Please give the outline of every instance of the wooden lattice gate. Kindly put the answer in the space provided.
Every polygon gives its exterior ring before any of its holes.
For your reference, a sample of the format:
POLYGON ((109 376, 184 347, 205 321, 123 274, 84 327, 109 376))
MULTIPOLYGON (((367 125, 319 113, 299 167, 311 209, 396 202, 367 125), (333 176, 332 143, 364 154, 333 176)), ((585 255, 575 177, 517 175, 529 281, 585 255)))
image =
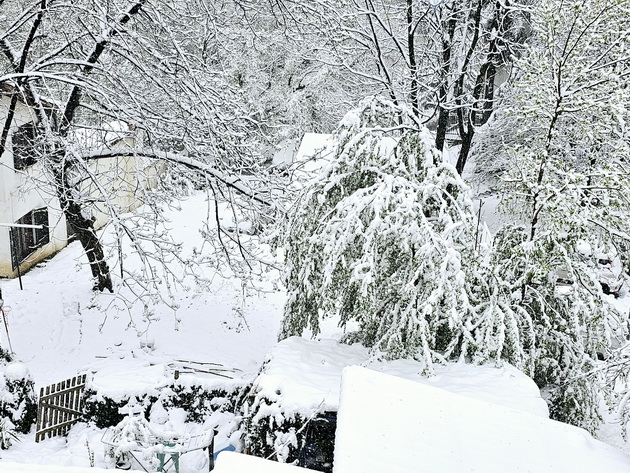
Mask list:
POLYGON ((83 391, 85 387, 86 375, 83 374, 49 386, 41 388, 37 414, 36 443, 43 439, 66 434, 71 426, 81 420, 83 415, 81 411, 81 400, 83 391))

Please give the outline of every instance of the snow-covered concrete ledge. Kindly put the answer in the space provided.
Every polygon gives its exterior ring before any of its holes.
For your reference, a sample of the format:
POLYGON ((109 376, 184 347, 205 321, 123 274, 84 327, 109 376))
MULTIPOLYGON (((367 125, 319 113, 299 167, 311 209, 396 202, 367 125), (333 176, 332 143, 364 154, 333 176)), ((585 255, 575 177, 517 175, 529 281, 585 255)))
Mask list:
MULTIPOLYGON (((51 465, 29 464, 6 462, 2 462, 0 469, 3 473, 107 473, 124 470, 112 469, 93 468, 81 467, 63 466, 51 465)), ((134 473, 143 473, 137 470, 126 470, 127 472, 134 473)))
POLYGON ((570 472, 575 473, 627 473, 630 469, 630 458, 619 450, 595 439, 583 429, 554 421, 516 409, 452 393, 445 390, 355 366, 343 370, 340 402, 337 420, 333 473, 406 473, 417 471, 448 473, 474 472, 493 473, 517 472, 544 473, 570 472))
POLYGON ((304 473, 316 471, 284 463, 281 463, 252 456, 233 452, 223 452, 218 455, 216 464, 213 473, 304 473))

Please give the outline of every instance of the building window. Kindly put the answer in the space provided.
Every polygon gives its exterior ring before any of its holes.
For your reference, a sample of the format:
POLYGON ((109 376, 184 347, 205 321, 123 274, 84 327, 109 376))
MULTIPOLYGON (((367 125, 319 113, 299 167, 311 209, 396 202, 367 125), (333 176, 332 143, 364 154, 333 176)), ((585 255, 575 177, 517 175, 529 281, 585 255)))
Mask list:
POLYGON ((32 123, 27 123, 17 128, 17 129, 12 136, 12 148, 14 163, 14 169, 18 170, 22 170, 36 163, 37 161, 36 136, 36 126, 32 123))
POLYGON ((13 269, 17 269, 17 264, 21 264, 31 253, 49 243, 50 239, 49 235, 48 218, 48 213, 47 208, 36 209, 28 213, 15 222, 18 225, 41 225, 41 228, 15 227, 11 228, 11 248, 13 269))

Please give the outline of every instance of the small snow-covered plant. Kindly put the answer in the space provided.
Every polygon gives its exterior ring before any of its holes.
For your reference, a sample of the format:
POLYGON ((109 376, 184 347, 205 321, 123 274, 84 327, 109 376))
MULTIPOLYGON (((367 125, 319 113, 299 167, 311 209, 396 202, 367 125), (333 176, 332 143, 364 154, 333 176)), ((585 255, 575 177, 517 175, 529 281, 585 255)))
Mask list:
POLYGON ((90 440, 86 440, 85 445, 87 449, 89 462, 91 467, 93 468, 95 465, 95 459, 94 452, 91 447, 89 441, 90 440))
POLYGON ((4 417, 5 418, 0 419, 0 449, 5 450, 11 447, 14 441, 19 441, 18 435, 13 424, 8 418, 4 417))
POLYGON ((417 120, 411 111, 380 98, 368 98, 344 117, 335 135, 332 162, 307 189, 291 213, 286 234, 286 266, 285 281, 289 294, 280 338, 301 334, 308 329, 314 334, 320 333, 320 319, 331 316, 338 317, 340 326, 359 326, 354 339, 391 358, 415 357, 424 361, 430 372, 433 361, 462 356, 467 348, 469 303, 464 275, 466 252, 473 247, 471 202, 468 196, 468 189, 455 170, 432 145, 432 135, 417 120))
POLYGON ((109 453, 115 460, 117 464, 126 462, 128 457, 128 452, 135 450, 139 447, 148 449, 152 445, 152 441, 157 435, 147 421, 142 415, 128 415, 117 425, 113 428, 112 437, 112 442, 115 446, 109 453))

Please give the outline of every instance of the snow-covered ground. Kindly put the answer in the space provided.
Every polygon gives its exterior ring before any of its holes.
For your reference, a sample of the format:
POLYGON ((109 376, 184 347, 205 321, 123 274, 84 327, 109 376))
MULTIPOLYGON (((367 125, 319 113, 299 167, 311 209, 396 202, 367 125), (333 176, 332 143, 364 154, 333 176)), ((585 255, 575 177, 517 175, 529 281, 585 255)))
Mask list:
MULTIPOLYGON (((217 363, 230 370, 235 377, 251 378, 258 372, 261 362, 276 341, 285 295, 273 288, 277 274, 270 274, 268 279, 257 283, 261 291, 244 291, 239 281, 225 277, 210 269, 203 275, 212 280, 210 287, 195 287, 192 280, 187 280, 190 290, 175 290, 175 302, 180 306, 176 311, 163 304, 154 304, 151 322, 142 319, 141 308, 132 307, 131 311, 112 294, 94 294, 91 289, 90 272, 79 243, 74 242, 50 260, 23 275, 23 291, 18 280, 1 280, 0 285, 7 311, 10 342, 17 359, 25 363, 38 388, 75 376, 79 372, 96 372, 94 379, 99 388, 115 397, 116 392, 138 392, 159 384, 174 374, 168 365, 176 360, 217 363), (140 347, 149 343, 154 349, 148 353, 140 347)), ((0 452, 0 472, 8 472, 2 461, 81 466, 90 466, 87 443, 95 454, 96 466, 104 466, 102 438, 103 432, 90 426, 80 425, 73 429, 67 440, 54 438, 35 445, 34 434, 25 436, 9 450, 0 452)), ((207 196, 201 193, 182 202, 182 211, 169 211, 171 234, 176 241, 184 242, 187 252, 202 246, 201 229, 207 215, 207 196)), ((9 345, 3 326, 0 331, 0 346, 9 345)), ((221 434, 217 440, 217 449, 225 445, 227 441, 221 434)))
MULTIPOLYGON (((244 291, 239 282, 207 269, 210 287, 196 287, 190 280, 191 290, 176 290, 175 295, 179 308, 175 311, 165 305, 155 304, 153 320, 146 322, 135 307, 130 311, 112 295, 92 293, 88 266, 76 262, 85 260, 80 245, 73 243, 52 259, 23 275, 24 290, 20 290, 18 280, 0 280, 6 306, 10 307, 8 323, 11 344, 16 356, 30 371, 38 388, 85 371, 96 372, 94 382, 109 392, 149 389, 172 375, 172 363, 176 360, 218 363, 233 371, 234 376, 252 380, 276 342, 285 296, 277 287, 277 273, 271 273, 258 283, 261 292, 244 291), (153 350, 147 353, 140 346, 153 345, 153 350)), ((544 416, 543 408, 530 380, 508 368, 479 368, 473 376, 467 367, 452 365, 440 370, 435 378, 425 380, 426 384, 488 402, 492 402, 544 416)), ((36 470, 20 469, 12 463, 88 467, 92 455, 94 466, 103 468, 108 464, 104 456, 103 431, 91 425, 79 424, 71 430, 68 438, 54 438, 35 443, 33 434, 25 436, 9 450, 0 451, 0 472, 11 473, 36 470)), ((309 364, 277 353, 282 347, 274 349, 277 357, 293 375, 283 382, 295 384, 320 379, 337 379, 346 364, 368 364, 367 355, 361 347, 347 347, 339 366, 324 360, 327 351, 338 362, 335 342, 325 341, 317 347, 297 338, 293 343, 305 345, 312 359, 321 358, 319 372, 304 367, 309 364)), ((181 202, 181 210, 169 210, 171 234, 176 241, 184 242, 186 251, 203 246, 199 230, 207 217, 206 196, 202 193, 181 202)), ((420 367, 401 360, 385 369, 374 362, 370 368, 417 381, 420 367)), ((630 447, 618 436, 618 429, 612 416, 600 437, 630 452, 630 447)), ((192 456, 182 463, 182 473, 197 473, 207 468, 201 456, 192 456)), ((217 450, 227 445, 228 428, 217 437, 217 450)), ((628 298, 624 296, 615 302, 627 312, 628 298)), ((4 329, 0 327, 0 345, 8 344, 4 329)), ((338 402, 339 393, 330 391, 331 404, 338 402)), ((171 422, 182 427, 184 421, 175 414, 171 422)), ((334 336, 338 330, 331 326, 324 336, 334 336)), ((480 426, 479 436, 485 435, 480 426)))

